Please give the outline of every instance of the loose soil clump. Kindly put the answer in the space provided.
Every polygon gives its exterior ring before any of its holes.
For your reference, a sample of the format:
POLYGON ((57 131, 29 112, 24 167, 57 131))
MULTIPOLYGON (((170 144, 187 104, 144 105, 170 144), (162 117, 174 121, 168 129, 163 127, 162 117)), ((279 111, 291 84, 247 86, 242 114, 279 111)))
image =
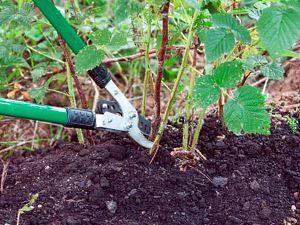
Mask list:
POLYGON ((21 216, 21 224, 35 225, 40 224, 70 225, 81 224, 147 225, 151 224, 182 225, 263 225, 300 224, 300 134, 292 135, 289 127, 282 122, 274 122, 271 136, 248 135, 236 136, 223 129, 221 123, 212 115, 205 122, 198 147, 207 158, 195 167, 180 171, 170 153, 173 148, 180 147, 181 139, 180 128, 169 126, 163 139, 162 146, 154 163, 149 165, 150 158, 145 150, 133 143, 126 135, 106 133, 95 138, 96 146, 86 146, 60 143, 54 148, 16 154, 13 158, 8 173, 5 194, 0 195, 0 224, 15 224, 17 212, 30 198, 32 194, 39 193, 34 210, 21 216))

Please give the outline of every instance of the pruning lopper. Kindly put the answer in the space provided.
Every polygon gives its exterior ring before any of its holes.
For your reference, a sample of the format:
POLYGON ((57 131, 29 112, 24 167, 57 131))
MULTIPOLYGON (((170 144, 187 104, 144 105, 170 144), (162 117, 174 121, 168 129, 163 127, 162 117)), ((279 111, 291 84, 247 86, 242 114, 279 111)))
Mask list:
MULTIPOLYGON (((103 64, 87 72, 89 75, 100 88, 105 88, 113 97, 115 101, 99 101, 97 107, 99 112, 95 113, 91 110, 68 108, 62 108, 44 105, 40 105, 18 101, 0 98, 0 115, 10 116, 20 118, 30 119, 64 125, 67 127, 87 129, 101 129, 116 132, 127 132, 132 139, 145 148, 151 148, 154 144, 146 138, 150 133, 151 129, 151 125, 149 121, 139 115, 134 107, 115 84, 112 80, 111 75, 103 64)), ((34 4, 36 5, 57 31, 72 50, 76 54, 86 46, 85 42, 82 40, 50 0, 33 0, 34 4)))

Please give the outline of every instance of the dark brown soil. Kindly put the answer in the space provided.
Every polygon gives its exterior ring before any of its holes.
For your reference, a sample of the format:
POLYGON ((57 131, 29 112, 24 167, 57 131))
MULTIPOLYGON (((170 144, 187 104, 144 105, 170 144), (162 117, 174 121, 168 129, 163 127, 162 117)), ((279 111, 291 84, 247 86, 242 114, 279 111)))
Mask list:
POLYGON ((17 211, 30 199, 30 194, 39 193, 35 208, 21 217, 21 224, 51 224, 55 225, 66 224, 84 224, 145 225, 151 224, 190 225, 267 225, 300 224, 300 181, 300 134, 292 135, 289 127, 282 122, 273 123, 272 136, 267 137, 254 135, 235 136, 222 129, 221 125, 212 118, 207 118, 198 148, 209 158, 192 169, 182 172, 174 165, 175 161, 168 152, 174 147, 180 147, 181 135, 177 128, 169 127, 163 141, 163 147, 154 164, 149 165, 149 158, 144 150, 136 145, 126 135, 104 134, 98 138, 95 146, 81 146, 77 144, 61 144, 53 149, 38 150, 34 153, 17 154, 12 160, 6 184, 5 194, 0 196, 0 224, 15 224, 17 211), (213 182, 209 181, 203 174, 211 178, 213 182))

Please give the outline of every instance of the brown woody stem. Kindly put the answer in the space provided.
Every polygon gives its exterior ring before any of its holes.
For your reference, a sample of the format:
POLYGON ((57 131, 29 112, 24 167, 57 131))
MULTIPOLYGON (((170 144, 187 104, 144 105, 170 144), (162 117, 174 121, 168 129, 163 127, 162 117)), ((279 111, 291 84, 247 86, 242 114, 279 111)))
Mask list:
POLYGON ((168 32, 169 28, 168 27, 169 19, 168 17, 170 5, 170 1, 168 0, 165 4, 162 11, 162 33, 163 33, 161 46, 159 51, 158 54, 158 69, 154 92, 154 105, 155 109, 154 116, 154 121, 152 127, 152 132, 150 136, 150 139, 154 139, 157 134, 158 130, 161 120, 161 100, 160 96, 161 90, 162 81, 164 69, 165 57, 166 49, 168 42, 168 32))
POLYGON ((171 95, 166 108, 161 124, 160 124, 157 136, 155 137, 154 144, 151 150, 150 149, 150 153, 153 157, 151 161, 151 163, 154 159, 158 150, 160 140, 161 140, 164 131, 167 124, 168 118, 173 108, 174 103, 175 103, 179 85, 184 74, 185 68, 186 70, 187 61, 190 49, 190 46, 192 42, 194 34, 193 27, 194 29, 194 24, 199 12, 195 11, 193 18, 190 24, 188 36, 185 47, 186 47, 183 56, 180 68, 172 90, 171 95))

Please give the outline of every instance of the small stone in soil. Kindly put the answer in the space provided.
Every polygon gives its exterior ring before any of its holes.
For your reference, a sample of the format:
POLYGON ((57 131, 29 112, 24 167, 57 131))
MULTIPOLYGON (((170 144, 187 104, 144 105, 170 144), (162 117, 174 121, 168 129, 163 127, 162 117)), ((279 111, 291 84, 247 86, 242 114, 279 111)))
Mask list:
POLYGON ((212 181, 213 185, 213 186, 218 187, 225 187, 228 183, 228 178, 224 177, 214 177, 212 181))
POLYGON ((88 155, 89 151, 88 149, 83 149, 77 154, 82 157, 88 155))
POLYGON ((137 193, 137 189, 132 189, 128 194, 128 196, 131 196, 137 193))
POLYGON ((269 219, 271 215, 272 211, 267 207, 263 207, 262 210, 261 210, 259 215, 261 219, 269 219))
POLYGON ((259 183, 255 180, 250 183, 250 187, 253 191, 257 191, 261 188, 260 187, 259 183))
POLYGON ((104 188, 108 188, 110 186, 109 182, 106 177, 101 177, 100 182, 101 187, 104 188))
POLYGON ((115 201, 111 200, 112 201, 107 201, 106 204, 108 211, 113 214, 116 213, 117 207, 117 203, 115 201))
POLYGON ((121 146, 113 146, 115 147, 110 149, 110 153, 111 157, 115 159, 120 161, 124 159, 126 156, 126 148, 125 148, 121 146))
POLYGON ((248 211, 249 210, 251 205, 250 202, 245 202, 243 206, 243 210, 246 211, 248 211))
POLYGON ((67 218, 67 224, 70 225, 77 224, 77 221, 74 217, 70 216, 67 218))

